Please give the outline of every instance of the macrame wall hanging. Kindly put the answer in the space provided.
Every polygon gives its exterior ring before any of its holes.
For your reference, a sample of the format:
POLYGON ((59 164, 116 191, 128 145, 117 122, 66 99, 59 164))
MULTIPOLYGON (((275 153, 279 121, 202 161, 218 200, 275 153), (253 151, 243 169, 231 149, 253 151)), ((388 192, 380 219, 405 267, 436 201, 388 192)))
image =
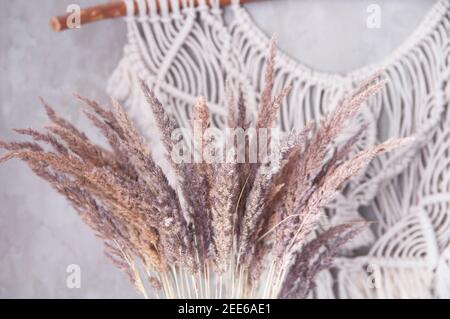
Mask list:
MULTIPOLYGON (((286 55, 280 54, 276 62, 275 91, 288 84, 293 84, 293 93, 286 98, 281 109, 280 125, 284 129, 299 128, 310 120, 319 121, 328 108, 345 92, 377 70, 384 69, 388 81, 383 91, 369 100, 360 119, 370 124, 358 148, 362 149, 379 143, 390 137, 416 136, 416 142, 406 150, 391 153, 375 159, 367 170, 345 187, 344 191, 327 210, 322 224, 324 228, 363 218, 374 221, 372 227, 347 246, 332 272, 322 272, 312 297, 325 298, 402 298, 427 297, 450 298, 450 114, 448 109, 450 96, 450 12, 448 0, 441 0, 436 3, 407 41, 387 59, 344 75, 317 72, 297 62, 286 55)), ((155 130, 153 120, 139 89, 138 79, 145 79, 165 105, 170 105, 181 125, 189 126, 192 106, 199 95, 206 97, 212 113, 214 126, 224 127, 226 80, 242 85, 250 110, 255 110, 263 81, 262 70, 269 39, 255 25, 244 7, 235 1, 231 10, 234 16, 227 24, 216 0, 210 8, 203 0, 197 8, 191 1, 159 1, 160 9, 157 13, 155 0, 140 0, 136 9, 133 1, 126 1, 128 36, 123 58, 110 79, 108 88, 111 95, 121 101, 152 143, 155 130)))

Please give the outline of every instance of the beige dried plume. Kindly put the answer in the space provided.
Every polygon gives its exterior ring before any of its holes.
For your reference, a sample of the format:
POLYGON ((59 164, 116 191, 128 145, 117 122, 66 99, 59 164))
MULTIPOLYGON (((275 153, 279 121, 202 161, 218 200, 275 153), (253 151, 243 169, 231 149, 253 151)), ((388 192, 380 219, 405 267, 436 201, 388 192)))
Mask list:
MULTIPOLYGON (((84 114, 108 141, 108 148, 97 145, 70 123, 57 115, 53 109, 44 102, 51 123, 43 132, 31 129, 16 130, 19 134, 31 136, 34 142, 0 142, 0 147, 7 151, 0 157, 0 163, 15 158, 26 162, 33 172, 48 182, 71 203, 82 219, 104 241, 106 253, 118 267, 126 272, 137 289, 144 295, 171 298, 302 298, 307 296, 313 286, 314 277, 321 270, 330 267, 339 247, 352 238, 364 227, 364 222, 337 226, 317 235, 316 225, 323 209, 334 197, 345 182, 360 171, 378 154, 409 143, 409 139, 393 140, 351 156, 355 144, 366 127, 362 127, 340 147, 334 143, 351 118, 356 116, 362 103, 383 88, 380 74, 375 74, 340 102, 317 129, 313 123, 299 131, 287 132, 280 141, 277 156, 264 163, 172 163, 171 168, 178 177, 174 186, 169 183, 164 172, 152 158, 151 150, 119 104, 113 100, 112 108, 105 108, 88 99, 79 97, 86 106, 84 114)), ((246 113, 244 93, 239 89, 237 96, 229 84, 227 88, 228 127, 271 128, 290 87, 274 97, 272 92, 275 67, 275 41, 272 42, 266 64, 264 85, 257 119, 250 125, 246 113)), ((168 159, 175 142, 171 137, 178 124, 169 114, 150 89, 142 82, 142 90, 158 124, 168 159)), ((201 124, 202 134, 210 127, 207 103, 200 97, 194 108, 194 119, 201 124)), ((247 143, 260 143, 257 137, 247 139, 247 143)), ((209 140, 203 139, 200 144, 202 149, 209 140)))

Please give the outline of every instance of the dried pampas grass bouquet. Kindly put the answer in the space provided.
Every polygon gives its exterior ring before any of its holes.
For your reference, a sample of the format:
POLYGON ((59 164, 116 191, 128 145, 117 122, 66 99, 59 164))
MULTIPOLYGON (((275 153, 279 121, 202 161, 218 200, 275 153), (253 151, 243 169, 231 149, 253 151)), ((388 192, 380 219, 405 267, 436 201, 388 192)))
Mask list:
POLYGON ((106 253, 119 268, 125 271, 139 292, 146 297, 175 298, 305 298, 313 287, 315 274, 331 266, 333 258, 343 244, 350 240, 367 225, 363 222, 357 221, 318 232, 316 227, 323 208, 332 200, 344 183, 368 164, 374 156, 405 144, 408 140, 390 140, 376 147, 354 154, 353 149, 366 126, 361 128, 344 143, 337 145, 336 140, 350 119, 357 115, 360 105, 384 86, 378 74, 370 78, 340 102, 317 128, 312 123, 301 130, 276 135, 267 133, 273 126, 281 104, 289 89, 285 89, 278 95, 272 96, 275 49, 273 40, 265 68, 265 84, 260 100, 258 114, 254 120, 248 119, 244 95, 241 91, 234 99, 233 89, 228 90, 227 120, 228 132, 224 141, 209 133, 210 129, 208 108, 204 99, 199 98, 193 110, 193 151, 199 161, 180 161, 176 154, 187 145, 178 125, 148 87, 142 82, 142 90, 159 128, 172 173, 177 177, 174 183, 169 183, 166 173, 154 160, 149 147, 133 125, 120 105, 114 101, 111 109, 104 108, 93 101, 79 97, 87 106, 85 113, 94 126, 98 128, 110 144, 108 149, 97 145, 70 123, 57 115, 51 107, 44 103, 51 123, 44 132, 28 129, 17 129, 18 133, 30 136, 35 142, 0 142, 0 146, 7 151, 0 156, 0 163, 15 157, 27 163, 34 173, 48 182, 71 203, 85 223, 104 241, 106 253), (270 145, 270 151, 252 161, 255 150, 259 154, 270 145), (217 154, 224 154, 225 160, 219 161, 217 154))

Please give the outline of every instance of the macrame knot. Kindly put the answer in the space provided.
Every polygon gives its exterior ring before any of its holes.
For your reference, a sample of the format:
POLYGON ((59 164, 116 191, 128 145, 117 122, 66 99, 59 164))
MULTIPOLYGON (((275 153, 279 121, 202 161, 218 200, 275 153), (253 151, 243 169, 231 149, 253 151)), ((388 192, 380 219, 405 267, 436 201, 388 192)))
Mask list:
POLYGON ((142 23, 148 21, 147 8, 147 1, 145 0, 137 0, 138 7, 139 11, 139 16, 137 20, 142 23))
POLYGON ((134 1, 132 0, 123 0, 125 4, 126 8, 126 15, 125 20, 128 22, 134 21, 135 19, 136 10, 134 1))

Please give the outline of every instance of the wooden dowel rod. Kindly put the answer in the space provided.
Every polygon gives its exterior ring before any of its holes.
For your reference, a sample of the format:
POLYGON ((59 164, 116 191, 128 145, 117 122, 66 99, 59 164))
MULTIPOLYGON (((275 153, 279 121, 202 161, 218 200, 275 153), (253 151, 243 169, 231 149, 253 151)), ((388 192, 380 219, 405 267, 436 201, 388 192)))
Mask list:
MULTIPOLYGON (((122 17, 126 16, 127 10, 125 3, 122 1, 116 1, 95 6, 83 9, 80 12, 80 25, 107 19, 122 17)), ((52 17, 50 23, 53 31, 57 32, 69 29, 68 22, 72 14, 70 13, 64 15, 52 17)), ((231 4, 232 0, 220 0, 219 2, 221 7, 227 6, 231 4)), ((260 0, 240 0, 241 3, 245 3, 254 2, 260 0)), ((199 0, 194 0, 194 6, 198 6, 199 0)), ((159 13, 159 1, 156 1, 157 5, 157 10, 159 13)), ((137 12, 138 10, 137 1, 135 1, 135 6, 137 12)), ((179 0, 180 6, 181 7, 182 0, 179 0)), ((169 11, 170 9, 170 0, 169 3, 169 11)))

